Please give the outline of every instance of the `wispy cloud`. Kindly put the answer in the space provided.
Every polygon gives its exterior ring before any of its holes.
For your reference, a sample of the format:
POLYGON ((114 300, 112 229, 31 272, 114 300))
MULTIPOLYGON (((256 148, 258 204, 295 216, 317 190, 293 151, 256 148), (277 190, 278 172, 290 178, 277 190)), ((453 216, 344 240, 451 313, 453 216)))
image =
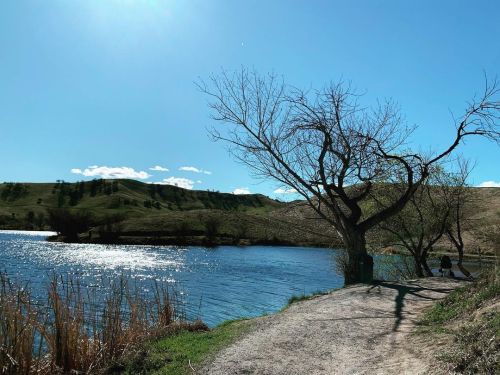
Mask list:
POLYGON ((100 166, 94 165, 84 169, 75 168, 71 169, 71 173, 78 174, 82 175, 86 177, 98 177, 106 179, 122 178, 123 179, 146 179, 152 176, 144 171, 137 171, 130 167, 114 167, 100 166))
POLYGON ((148 169, 152 171, 168 172, 169 170, 170 169, 157 165, 148 169))
POLYGON ((201 183, 201 181, 194 181, 186 178, 178 177, 171 177, 164 179, 160 182, 156 182, 156 184, 160 184, 176 186, 182 188, 192 190, 196 182, 197 183, 201 183))
POLYGON ((292 194, 297 193, 297 190, 292 188, 287 189, 281 188, 279 188, 273 191, 275 192, 273 193, 278 194, 292 194))
POLYGON ((197 173, 201 173, 209 175, 213 174, 211 173, 213 172, 190 166, 184 166, 179 168, 179 171, 185 171, 197 173))
POLYGON ((242 188, 237 188, 233 190, 233 194, 238 195, 251 194, 250 190, 249 189, 245 187, 240 187, 242 188))
POLYGON ((476 186, 478 187, 500 187, 500 181, 495 181, 491 180, 489 181, 485 181, 476 186))

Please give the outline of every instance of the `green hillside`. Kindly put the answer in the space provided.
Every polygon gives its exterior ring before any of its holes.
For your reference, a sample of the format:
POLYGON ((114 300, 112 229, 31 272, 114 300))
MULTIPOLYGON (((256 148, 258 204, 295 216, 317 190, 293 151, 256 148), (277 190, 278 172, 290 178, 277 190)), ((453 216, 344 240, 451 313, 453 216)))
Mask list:
POLYGON ((85 182, 69 183, 61 181, 54 183, 0 183, 0 229, 50 229, 47 210, 60 208, 73 212, 83 212, 92 214, 93 226, 99 228, 111 220, 120 222, 112 229, 120 232, 120 238, 126 243, 177 243, 185 241, 189 243, 202 243, 207 234, 219 237, 217 243, 233 243, 245 238, 252 243, 283 243, 325 246, 331 244, 332 238, 324 234, 297 230, 300 223, 290 223, 281 217, 281 223, 273 216, 288 205, 259 194, 239 195, 209 191, 187 190, 173 186, 148 184, 133 180, 94 180, 85 182))
MULTIPOLYGON (((61 181, 54 183, 0 183, 0 229, 26 229, 33 230, 50 229, 49 210, 62 209, 74 213, 81 213, 91 217, 91 237, 81 237, 84 241, 153 244, 207 244, 207 238, 213 244, 285 244, 319 246, 340 246, 340 241, 333 228, 315 215, 305 202, 300 201, 283 203, 258 194, 238 195, 208 191, 187 190, 173 186, 148 184, 133 180, 95 180, 86 182, 68 183, 61 181)), ((488 233, 500 229, 500 188, 472 188, 474 202, 472 216, 478 227, 488 233)), ((483 251, 491 254, 499 244, 479 242, 476 231, 464 234, 468 252, 483 251)), ((374 248, 384 247, 377 240, 377 233, 371 232, 368 239, 374 248)), ((445 251, 454 251, 443 240, 439 247, 445 251)))
POLYGON ((148 184, 132 180, 95 180, 86 182, 68 183, 64 182, 50 183, 6 183, 0 184, 0 217, 10 216, 14 215, 19 218, 31 211, 40 212, 47 208, 64 207, 72 209, 85 209, 98 214, 108 212, 114 213, 118 212, 136 215, 144 215, 156 210, 183 211, 199 209, 241 210, 256 209, 270 209, 280 206, 279 202, 270 199, 262 195, 238 195, 206 191, 196 191, 183 189, 173 186, 148 184))

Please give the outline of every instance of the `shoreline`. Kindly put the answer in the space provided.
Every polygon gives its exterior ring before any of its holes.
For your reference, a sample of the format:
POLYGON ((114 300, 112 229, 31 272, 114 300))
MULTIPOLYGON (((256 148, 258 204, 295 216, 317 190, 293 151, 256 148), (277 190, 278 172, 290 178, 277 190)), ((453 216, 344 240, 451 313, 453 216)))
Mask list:
MULTIPOLYGON (((47 237, 47 242, 74 243, 134 246, 140 245, 149 246, 199 246, 203 247, 234 246, 244 247, 251 246, 270 246, 303 247, 342 249, 343 247, 341 243, 307 242, 298 242, 286 241, 275 239, 256 239, 248 238, 236 239, 233 237, 218 236, 210 240, 205 236, 187 236, 173 235, 169 236, 161 235, 157 236, 145 235, 120 235, 112 239, 103 239, 96 235, 89 238, 89 235, 79 235, 78 240, 68 240, 62 236, 56 234, 47 237)), ((486 263, 494 263, 496 260, 496 256, 491 254, 486 254, 464 253, 464 260, 475 261, 482 261, 486 263)), ((370 249, 369 253, 373 255, 409 255, 403 251, 388 251, 385 249, 370 249)), ((431 255, 430 259, 437 259, 443 255, 447 255, 453 258, 457 256, 456 252, 452 252, 445 250, 437 250, 429 255, 431 255)), ((17 232, 45 232, 56 233, 49 230, 35 230, 17 229, 10 228, 8 229, 0 229, 0 233, 12 231, 17 232)))
POLYGON ((429 368, 433 365, 428 356, 408 350, 406 344, 417 327, 416 321, 428 307, 456 288, 467 284, 466 281, 438 278, 425 278, 400 283, 390 282, 381 282, 370 285, 357 284, 332 290, 325 294, 300 296, 299 300, 291 301, 276 313, 253 318, 245 318, 223 322, 207 332, 182 333, 178 336, 163 338, 148 343, 144 350, 149 354, 138 363, 134 359, 124 365, 137 369, 153 363, 155 370, 168 374, 210 374, 215 375, 230 374, 290 374, 372 373, 376 370, 385 369, 384 374, 399 374, 402 368, 406 370, 413 369, 417 373, 425 367, 429 368), (156 359, 165 357, 175 359, 171 362, 156 359), (395 366, 396 361, 404 366, 395 366))
MULTIPOLYGON (((122 245, 179 246, 200 246, 204 247, 233 246, 245 247, 250 246, 273 246, 322 248, 341 249, 344 247, 340 244, 330 244, 311 242, 294 242, 275 239, 237 239, 230 237, 217 237, 209 241, 206 236, 187 236, 183 237, 177 236, 120 236, 113 240, 106 240, 96 237, 89 239, 88 236, 82 236, 76 241, 67 241, 62 236, 55 235, 46 239, 50 242, 98 244, 105 245, 122 245)), ((487 254, 476 254, 464 253, 464 260, 477 261, 483 261, 487 263, 494 263, 496 260, 496 256, 487 254)), ((373 255, 410 255, 403 251, 397 252, 388 252, 384 249, 374 250, 372 249, 368 252, 373 255)), ((435 250, 428 259, 437 259, 443 255, 447 255, 453 258, 457 256, 455 252, 435 250)))
POLYGON ((443 298, 450 292, 467 282, 449 279, 434 278, 430 279, 419 279, 401 283, 382 282, 371 285, 355 285, 334 290, 325 295, 308 297, 304 300, 290 305, 279 313, 249 320, 250 329, 230 344, 205 361, 199 373, 215 375, 229 373, 239 374, 252 373, 271 373, 275 374, 296 373, 324 374, 337 373, 368 373, 372 371, 384 369, 389 374, 399 374, 402 368, 413 373, 432 366, 426 357, 409 350, 404 344, 417 327, 415 319, 436 300, 443 298), (404 367, 393 367, 394 362, 404 362, 404 367), (363 330, 353 329, 361 323, 363 330))
POLYGON ((298 242, 286 241, 272 238, 268 239, 240 238, 226 237, 221 236, 213 238, 209 238, 205 236, 155 236, 121 235, 112 239, 95 236, 81 236, 76 240, 71 240, 59 235, 47 237, 48 242, 77 243, 99 244, 112 245, 140 245, 163 246, 201 246, 206 247, 229 246, 275 246, 298 247, 335 248, 341 247, 337 245, 314 242, 298 242))

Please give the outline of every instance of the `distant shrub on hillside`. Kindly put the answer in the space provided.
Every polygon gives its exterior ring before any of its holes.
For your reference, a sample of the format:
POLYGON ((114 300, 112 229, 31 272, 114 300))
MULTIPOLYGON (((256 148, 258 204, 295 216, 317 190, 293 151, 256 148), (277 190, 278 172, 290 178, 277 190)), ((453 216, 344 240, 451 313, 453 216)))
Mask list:
POLYGON ((126 218, 126 216, 122 214, 115 214, 113 215, 107 215, 101 219, 99 221, 98 231, 101 241, 111 243, 115 242, 119 239, 120 235, 123 230, 123 222, 126 218))
POLYGON ((219 232, 221 226, 221 222, 219 218, 211 216, 204 220, 205 232, 207 238, 209 242, 210 242, 214 241, 219 232))
POLYGON ((22 197, 27 195, 29 191, 29 187, 27 185, 19 183, 5 183, 5 185, 0 194, 0 198, 5 201, 14 201, 22 197))
POLYGON ((56 209, 48 209, 48 221, 50 228, 70 241, 76 241, 78 238, 78 234, 88 231, 93 222, 93 218, 91 214, 85 211, 77 212, 72 212, 64 208, 60 208, 56 209))

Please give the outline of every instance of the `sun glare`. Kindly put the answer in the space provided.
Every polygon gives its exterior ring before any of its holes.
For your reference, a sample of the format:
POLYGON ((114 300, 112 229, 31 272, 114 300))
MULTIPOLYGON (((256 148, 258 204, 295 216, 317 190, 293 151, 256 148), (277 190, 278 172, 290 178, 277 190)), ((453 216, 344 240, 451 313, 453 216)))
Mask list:
POLYGON ((84 25, 94 34, 96 39, 106 44, 107 48, 113 49, 123 45, 135 46, 139 43, 143 43, 146 40, 168 37, 169 33, 169 28, 172 23, 172 5, 170 1, 162 0, 115 0, 101 1, 93 0, 85 3, 88 17, 84 25))

